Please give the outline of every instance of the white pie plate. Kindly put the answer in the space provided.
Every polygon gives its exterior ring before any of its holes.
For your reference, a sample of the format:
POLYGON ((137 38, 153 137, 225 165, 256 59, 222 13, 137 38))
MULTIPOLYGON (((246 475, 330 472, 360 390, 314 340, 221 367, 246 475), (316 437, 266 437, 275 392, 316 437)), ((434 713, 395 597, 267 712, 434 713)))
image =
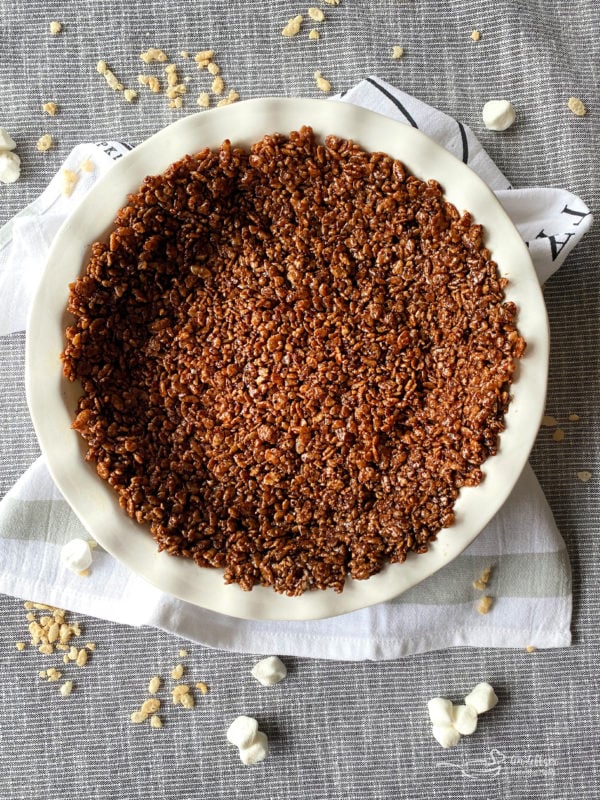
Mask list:
POLYGON ((508 497, 528 458, 543 412, 546 388, 549 338, 546 312, 541 290, 525 244, 491 191, 472 170, 416 129, 349 104, 320 100, 270 98, 246 101, 183 118, 157 133, 120 160, 91 190, 57 233, 29 318, 27 336, 26 381, 29 406, 35 429, 54 481, 87 530, 114 557, 166 593, 208 609, 239 618, 304 620, 333 616, 389 600, 418 583, 454 559, 477 536, 508 497), (318 135, 333 134, 353 139, 368 151, 384 151, 402 161, 413 174, 422 179, 434 178, 440 182, 447 198, 460 210, 469 210, 485 230, 485 241, 502 274, 510 280, 507 295, 519 308, 518 325, 528 347, 518 367, 498 454, 484 463, 485 479, 478 487, 462 489, 455 507, 456 523, 440 533, 426 554, 409 556, 404 564, 389 565, 367 581, 348 580, 343 592, 312 591, 291 599, 263 586, 246 593, 236 585, 224 585, 221 570, 198 568, 192 561, 160 553, 148 530, 132 521, 119 507, 116 494, 97 474, 94 467, 84 460, 85 443, 71 427, 80 387, 64 379, 60 358, 69 317, 66 311, 69 284, 83 272, 91 243, 107 234, 117 211, 148 174, 158 174, 179 158, 208 146, 217 147, 227 137, 236 145, 248 146, 270 132, 288 133, 308 123, 318 135))

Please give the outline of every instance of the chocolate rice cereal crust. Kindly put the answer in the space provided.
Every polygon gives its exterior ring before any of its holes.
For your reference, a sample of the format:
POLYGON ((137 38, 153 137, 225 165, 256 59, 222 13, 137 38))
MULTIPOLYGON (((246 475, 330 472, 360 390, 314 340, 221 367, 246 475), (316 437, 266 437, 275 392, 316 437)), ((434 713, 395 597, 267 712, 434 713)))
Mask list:
POLYGON ((183 158, 161 175, 148 177, 118 213, 107 242, 94 242, 84 275, 71 285, 68 309, 74 317, 62 356, 65 376, 83 386, 73 426, 87 442, 87 458, 117 493, 124 512, 151 530, 160 550, 193 559, 199 566, 224 568, 225 580, 248 590, 260 583, 288 596, 331 587, 341 592, 346 578, 367 579, 389 562, 402 562, 409 551, 424 553, 441 528, 453 525, 453 507, 461 487, 477 485, 483 478, 482 463, 496 453, 515 365, 526 346, 516 327, 516 307, 504 297, 505 282, 482 241, 482 228, 445 201, 440 184, 410 176, 401 163, 382 153, 367 153, 351 141, 330 136, 321 143, 307 126, 288 135, 267 135, 247 150, 224 144, 183 158))

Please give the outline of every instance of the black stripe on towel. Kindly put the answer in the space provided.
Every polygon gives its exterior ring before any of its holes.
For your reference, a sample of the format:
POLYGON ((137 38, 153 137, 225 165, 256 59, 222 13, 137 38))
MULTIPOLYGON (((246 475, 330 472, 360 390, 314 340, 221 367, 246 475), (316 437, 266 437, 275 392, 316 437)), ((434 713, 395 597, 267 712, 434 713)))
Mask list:
POLYGON ((401 112, 405 117, 411 126, 418 129, 418 125, 414 119, 398 99, 375 81, 371 78, 367 78, 366 80, 377 89, 393 103, 401 112))
POLYGON ((463 163, 467 164, 468 162, 469 153, 468 142, 465 127, 459 122, 457 122, 461 136, 462 146, 462 159, 463 163))

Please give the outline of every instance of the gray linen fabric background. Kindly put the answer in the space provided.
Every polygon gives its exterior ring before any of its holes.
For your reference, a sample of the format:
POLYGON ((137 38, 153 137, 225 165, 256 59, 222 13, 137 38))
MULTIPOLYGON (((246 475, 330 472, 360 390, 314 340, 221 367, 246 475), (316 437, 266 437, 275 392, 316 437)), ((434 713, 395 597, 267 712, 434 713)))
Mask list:
MULTIPOLYGON (((189 646, 188 674, 212 687, 195 712, 166 707, 162 731, 129 724, 128 716, 144 699, 149 676, 169 673, 186 643, 152 629, 135 629, 84 618, 85 639, 99 645, 70 698, 36 676, 47 664, 34 649, 19 653, 13 643, 29 638, 22 600, 0 597, 0 799, 97 798, 324 798, 468 797, 597 798, 600 792, 598 677, 600 604, 598 348, 600 231, 597 225, 545 288, 551 327, 551 357, 547 412, 555 416, 567 435, 557 443, 548 427, 541 430, 531 459, 572 558, 574 593, 573 647, 565 651, 525 652, 468 649, 440 652, 386 663, 339 663, 287 658, 289 679, 268 690, 249 677, 255 658, 189 646), (425 703, 435 694, 458 701, 481 679, 497 688, 500 704, 480 721, 479 730, 453 750, 443 751, 432 738, 425 703), (224 738, 228 722, 240 712, 256 716, 271 743, 271 754, 261 766, 245 768, 224 738), (583 469, 593 473, 587 484, 576 477, 583 469)), ((279 32, 290 17, 307 11, 302 5, 274 0, 151 2, 41 2, 0 0, 0 124, 14 136, 23 164, 20 182, 0 188, 0 225, 39 194, 71 148, 80 141, 118 139, 136 144, 184 113, 195 112, 194 99, 210 82, 190 64, 190 98, 181 112, 167 109, 165 98, 141 91, 139 102, 130 105, 110 90, 94 67, 104 57, 126 85, 135 87, 140 52, 153 45, 172 53, 213 48, 226 81, 243 99, 270 94, 319 96, 312 75, 319 68, 338 92, 375 73, 470 126, 514 186, 562 186, 579 195, 597 214, 600 197, 599 163, 600 6, 593 0, 567 5, 556 0, 369 1, 343 0, 337 8, 320 2, 327 16, 320 41, 282 38, 279 32), (510 98, 519 112, 516 126, 501 135, 485 131, 479 113, 486 99, 510 98), (574 117, 565 105, 570 95, 581 97, 590 110, 585 118, 574 117), (55 136, 55 149, 38 154, 34 143, 46 131, 55 136), (39 106, 50 99, 61 105, 57 118, 43 117, 39 106), (52 19, 63 22, 63 33, 53 38, 47 30, 52 19), (392 61, 389 50, 397 43, 405 48, 404 59, 392 61), (479 43, 469 37, 474 28, 482 32, 479 43)), ((0 492, 5 492, 39 453, 27 415, 23 382, 23 334, 0 339, 0 492)))

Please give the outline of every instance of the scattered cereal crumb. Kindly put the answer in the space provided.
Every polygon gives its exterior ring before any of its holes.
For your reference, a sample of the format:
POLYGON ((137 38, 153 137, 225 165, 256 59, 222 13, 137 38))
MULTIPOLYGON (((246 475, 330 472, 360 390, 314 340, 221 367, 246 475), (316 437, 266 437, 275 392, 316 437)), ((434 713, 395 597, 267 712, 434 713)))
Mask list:
POLYGON ((297 15, 289 20, 285 26, 282 31, 282 36, 289 38, 296 36, 300 31, 303 19, 302 15, 297 15))
POLYGON ((125 89, 123 94, 126 101, 131 102, 132 102, 136 99, 138 95, 137 91, 136 91, 132 89, 125 89))
POLYGON ((77 575, 78 574, 81 577, 89 577, 91 574, 91 570, 89 569, 85 569, 78 571, 77 575))
POLYGON ((45 670, 43 670, 38 672, 38 676, 43 679, 46 679, 47 677, 47 671, 45 670))
POLYGON ((111 88, 116 91, 122 91, 124 88, 123 84, 119 81, 113 72, 108 67, 107 62, 103 60, 98 60, 96 67, 96 71, 105 78, 106 81, 111 88))
POLYGON ((135 724, 139 724, 144 722, 148 718, 148 714, 140 710, 137 710, 130 715, 130 721, 135 724))
POLYGON ((316 7, 309 7, 307 11, 308 15, 313 21, 318 22, 323 22, 325 19, 325 14, 320 8, 316 7))
POLYGON ((49 668, 46 672, 48 682, 57 682, 62 676, 62 672, 54 668, 49 668))
POLYGON ((21 641, 17 641, 15 645, 16 649, 21 652, 26 648, 26 642, 21 641))
POLYGON ((487 595, 482 597, 477 605, 477 611, 481 614, 485 615, 485 614, 489 613, 493 603, 493 598, 487 595))
POLYGON ((325 3, 332 6, 336 6, 340 5, 340 1, 342 0, 325 0, 325 3))
POLYGON ((87 664, 88 658, 88 652, 85 648, 81 648, 78 653, 78 655, 75 662, 78 667, 83 667, 87 664))
POLYGON ((222 95, 224 91, 225 86, 223 78, 218 74, 214 79, 212 83, 211 88, 212 92, 217 95, 222 95))
POLYGON ((203 69, 207 68, 212 59, 214 55, 214 50, 206 50, 200 51, 194 56, 194 60, 195 60, 199 69, 203 69))
POLYGON ((161 705, 161 701, 157 698, 150 698, 145 700, 140 709, 143 712, 149 714, 155 713, 159 709, 161 705))
POLYGON ((489 567, 485 568, 481 575, 478 579, 473 582, 473 588, 478 590, 483 591, 487 585, 491 576, 492 568, 490 565, 489 567))
POLYGON ((63 683, 60 688, 60 693, 63 697, 67 697, 72 693, 73 689, 73 682, 69 680, 63 683))
POLYGON ((569 109, 574 115, 579 116, 583 116, 587 113, 587 109, 584 103, 578 98, 574 97, 570 97, 567 104, 569 109))
POLYGON ((63 663, 67 665, 70 663, 69 655, 65 654, 63 656, 63 663))
POLYGON ((161 684, 161 679, 159 676, 155 676, 150 679, 148 686, 148 694, 156 694, 160 688, 161 684))
POLYGON ((234 90, 230 90, 227 97, 222 99, 217 103, 217 107, 221 107, 226 106, 231 104, 239 99, 239 94, 234 90))
POLYGON ((317 87, 321 92, 327 93, 331 91, 331 83, 323 76, 321 72, 317 70, 314 74, 314 77, 316 81, 317 87))
POLYGON ((545 427, 557 427, 558 423, 555 417, 550 415, 544 415, 541 421, 541 425, 545 427))
POLYGON ((181 664, 177 664, 173 669, 171 672, 171 678, 175 680, 176 680, 180 679, 183 675, 184 671, 184 666, 181 664))
POLYGON ((70 646, 68 654, 68 658, 73 661, 77 660, 78 654, 79 652, 77 647, 74 646, 70 646))
POLYGON ((571 413, 568 417, 568 420, 573 422, 578 421, 580 421, 580 417, 579 415, 575 413, 571 413))
POLYGON ((180 658, 184 658, 188 656, 188 651, 184 649, 180 649, 179 652, 179 656, 180 658))
POLYGON ((213 61, 211 61, 207 66, 207 70, 211 75, 215 76, 219 74, 221 70, 217 63, 213 61))
POLYGON ((54 647, 53 645, 46 642, 42 644, 38 647, 38 651, 43 654, 46 655, 52 655, 54 652, 54 647))
POLYGON ((579 480, 584 483, 588 482, 591 478, 592 477, 592 473, 590 471, 586 470, 581 470, 583 471, 578 471, 576 474, 579 480))
POLYGON ((392 53, 391 55, 392 59, 398 60, 398 59, 402 58, 404 54, 404 49, 400 46, 396 45, 392 47, 392 53))
POLYGON ((320 39, 320 32, 316 29, 312 28, 309 32, 308 37, 311 40, 316 40, 320 39))
POLYGON ((535 652, 536 648, 532 645, 528 645, 525 649, 526 649, 526 652, 530 653, 535 652))
MULTIPOLYGON (((68 197, 72 194, 73 190, 79 179, 77 172, 67 169, 62 169, 62 191, 63 195, 68 197)), ((55 623, 57 637, 58 639, 58 632, 59 628, 58 623, 55 623)), ((84 572, 89 573, 89 569, 79 572, 80 576, 84 572)))
POLYGON ((563 441, 565 437, 565 433, 564 432, 561 428, 557 428, 553 433, 552 435, 552 439, 557 442, 563 441))
POLYGON ((138 82, 142 85, 146 86, 154 93, 158 93, 161 91, 160 80, 155 76, 139 74, 138 77, 138 82))
POLYGON ((194 696, 189 692, 183 693, 180 697, 180 702, 183 707, 187 709, 192 709, 195 705, 194 696))
POLYGON ((208 92, 202 92, 197 99, 197 105, 203 108, 208 108, 210 104, 210 97, 208 92))
POLYGON ((183 99, 180 95, 169 101, 169 108, 174 109, 181 109, 183 106, 183 99))
POLYGON ((38 140, 36 144, 37 150, 41 152, 46 152, 52 147, 54 143, 52 138, 50 134, 43 134, 38 140))
POLYGON ((91 651, 95 651, 96 649, 96 643, 92 642, 89 642, 85 645, 87 649, 91 651))
POLYGON ((150 721, 150 726, 153 728, 162 728, 163 724, 161 718, 157 715, 155 714, 151 716, 150 721))
POLYGON ((190 690, 190 686, 186 684, 179 684, 175 686, 171 693, 174 705, 181 704, 183 696, 189 694, 190 690))
POLYGON ((475 42, 479 41, 481 37, 481 33, 477 30, 473 30, 471 34, 471 39, 475 42))
POLYGON ((168 57, 164 51, 160 49, 156 48, 149 48, 148 50, 140 54, 140 58, 144 63, 148 64, 157 62, 162 63, 168 60, 168 57))
POLYGON ((62 32, 62 23, 58 21, 52 21, 49 26, 50 33, 53 35, 56 35, 62 32))
POLYGON ((57 103, 53 101, 50 101, 42 104, 42 111, 47 114, 51 116, 55 116, 58 111, 58 107, 57 103))
POLYGON ((183 51, 180 51, 180 56, 185 59, 188 59, 190 56, 189 52, 185 50, 181 50, 183 51))
POLYGON ((195 684, 196 688, 204 695, 208 694, 209 690, 209 688, 207 684, 203 682, 200 681, 195 684))

